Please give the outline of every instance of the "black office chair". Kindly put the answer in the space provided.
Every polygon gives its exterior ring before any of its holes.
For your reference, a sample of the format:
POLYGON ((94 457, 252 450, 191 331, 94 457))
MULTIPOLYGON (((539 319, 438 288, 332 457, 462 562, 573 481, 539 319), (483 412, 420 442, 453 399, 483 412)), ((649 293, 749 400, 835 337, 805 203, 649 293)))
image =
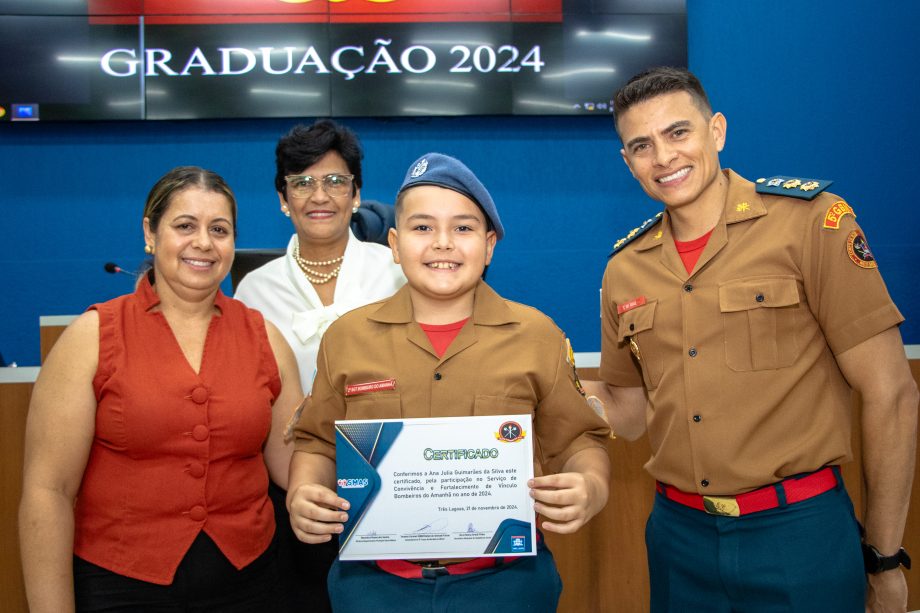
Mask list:
POLYGON ((234 294, 240 281, 250 272, 275 259, 284 255, 286 250, 282 248, 273 248, 269 249, 236 249, 233 263, 230 272, 232 288, 234 294))
POLYGON ((387 237, 390 228, 395 227, 395 206, 372 200, 364 200, 352 217, 351 226, 352 231, 358 239, 367 242, 375 242, 388 247, 387 237))

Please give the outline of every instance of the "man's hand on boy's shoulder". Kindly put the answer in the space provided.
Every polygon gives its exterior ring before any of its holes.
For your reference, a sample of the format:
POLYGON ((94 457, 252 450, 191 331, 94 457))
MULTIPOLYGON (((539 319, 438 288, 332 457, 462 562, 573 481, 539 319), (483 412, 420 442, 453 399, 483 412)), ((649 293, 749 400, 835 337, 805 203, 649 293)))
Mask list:
POLYGON ((604 507, 608 498, 609 460, 605 449, 589 448, 574 454, 566 463, 561 473, 536 477, 528 482, 536 513, 546 518, 540 526, 543 530, 565 534, 575 533, 604 507))

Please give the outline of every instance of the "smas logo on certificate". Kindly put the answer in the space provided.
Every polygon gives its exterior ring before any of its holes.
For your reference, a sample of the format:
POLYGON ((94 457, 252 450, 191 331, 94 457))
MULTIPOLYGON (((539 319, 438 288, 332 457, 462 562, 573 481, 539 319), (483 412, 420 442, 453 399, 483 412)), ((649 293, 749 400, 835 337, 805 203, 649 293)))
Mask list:
POLYGON ((370 480, 367 478, 339 478, 337 481, 337 487, 344 489, 365 488, 370 485, 370 480))
POLYGON ((450 558, 536 554, 535 514, 526 483, 533 477, 533 448, 527 432, 533 427, 530 414, 396 420, 345 420, 336 422, 336 452, 337 494, 351 503, 348 520, 340 537, 340 559, 347 560, 450 558))

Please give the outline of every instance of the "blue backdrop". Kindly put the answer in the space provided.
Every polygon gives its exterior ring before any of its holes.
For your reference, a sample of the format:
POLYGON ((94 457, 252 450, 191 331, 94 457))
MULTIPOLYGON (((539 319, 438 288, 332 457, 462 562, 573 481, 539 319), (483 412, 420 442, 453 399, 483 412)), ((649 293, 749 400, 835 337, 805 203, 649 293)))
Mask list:
MULTIPOLYGON (((715 108, 726 114, 729 128, 723 163, 751 179, 777 173, 835 180, 831 190, 845 197, 855 209, 895 299, 908 321, 901 329, 906 343, 920 343, 920 290, 913 256, 920 244, 912 225, 913 167, 918 161, 910 122, 920 104, 920 85, 916 76, 918 3, 896 1, 688 0, 689 66, 703 79, 715 108)), ((147 191, 162 173, 179 164, 203 165, 225 176, 237 194, 240 206, 238 247, 282 247, 292 231, 288 220, 280 214, 273 184, 275 142, 296 120, 0 124, 0 298, 0 353, 24 366, 39 364, 38 316, 80 313, 88 305, 132 290, 129 276, 105 274, 102 264, 111 260, 130 270, 143 260, 141 214, 147 191)), ((343 119, 362 139, 366 153, 364 198, 391 202, 408 164, 425 151, 439 151, 463 158, 491 190, 507 230, 489 273, 489 282, 506 297, 536 306, 551 316, 571 336, 576 351, 599 351, 599 286, 610 244, 661 208, 645 196, 619 159, 619 146, 609 117, 469 117, 426 119, 343 119)))

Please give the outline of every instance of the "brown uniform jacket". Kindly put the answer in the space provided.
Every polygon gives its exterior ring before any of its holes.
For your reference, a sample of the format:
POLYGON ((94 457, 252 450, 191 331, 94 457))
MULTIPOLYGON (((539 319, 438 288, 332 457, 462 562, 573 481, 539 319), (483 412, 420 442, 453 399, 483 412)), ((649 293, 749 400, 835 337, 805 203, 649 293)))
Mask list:
POLYGON ((729 187, 724 211, 691 275, 687 273, 675 246, 667 211, 656 225, 626 246, 609 261, 602 286, 602 353, 599 377, 613 386, 643 386, 648 392, 647 424, 652 456, 646 467, 654 478, 686 491, 712 495, 733 495, 851 458, 850 390, 833 357, 904 320, 889 296, 874 261, 854 259, 847 251, 854 232, 861 233, 853 214, 839 215, 842 199, 824 192, 812 201, 757 193, 753 184, 728 169, 729 187))
POLYGON ((569 457, 586 448, 602 447, 609 432, 607 424, 590 409, 575 385, 573 365, 569 363, 566 338, 548 317, 533 308, 504 300, 482 281, 476 289, 473 313, 441 359, 436 355, 426 334, 414 320, 408 287, 404 287, 391 298, 348 312, 329 327, 321 342, 312 396, 296 427, 296 450, 317 453, 335 459, 334 421, 338 419, 387 419, 518 414, 531 413, 535 422, 535 474, 560 471, 569 457), (346 386, 390 380, 395 378, 395 388, 345 396, 346 386))

